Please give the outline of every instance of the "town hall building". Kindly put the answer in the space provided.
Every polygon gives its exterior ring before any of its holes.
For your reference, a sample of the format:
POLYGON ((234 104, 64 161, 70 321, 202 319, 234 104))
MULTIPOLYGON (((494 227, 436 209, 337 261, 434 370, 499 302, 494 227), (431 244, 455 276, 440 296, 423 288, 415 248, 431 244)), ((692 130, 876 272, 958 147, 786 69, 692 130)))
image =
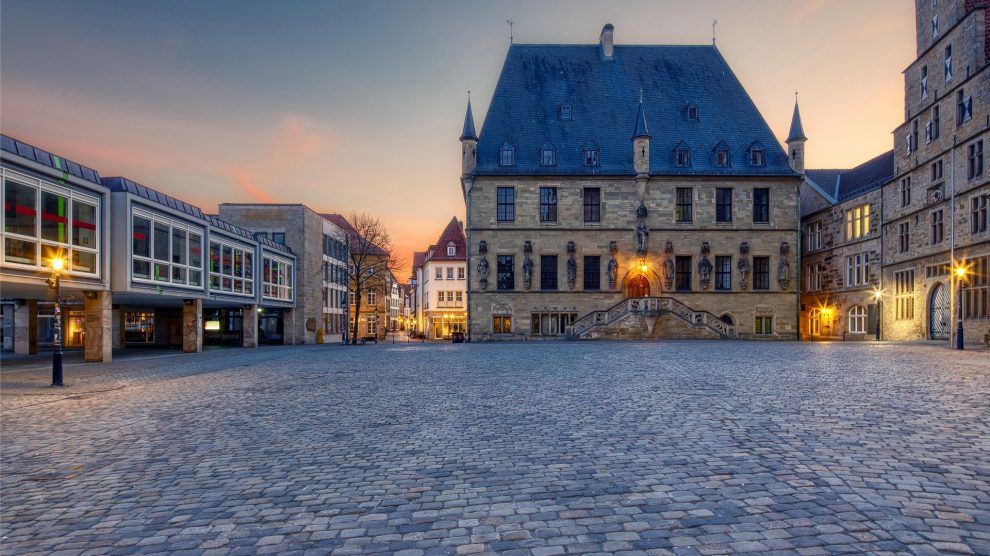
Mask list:
POLYGON ((804 163, 804 137, 792 137, 786 153, 715 45, 694 46, 614 45, 612 24, 604 26, 597 45, 511 45, 480 134, 476 133, 469 101, 462 136, 462 188, 466 204, 469 300, 468 333, 471 340, 570 338, 799 338, 799 182, 804 163))

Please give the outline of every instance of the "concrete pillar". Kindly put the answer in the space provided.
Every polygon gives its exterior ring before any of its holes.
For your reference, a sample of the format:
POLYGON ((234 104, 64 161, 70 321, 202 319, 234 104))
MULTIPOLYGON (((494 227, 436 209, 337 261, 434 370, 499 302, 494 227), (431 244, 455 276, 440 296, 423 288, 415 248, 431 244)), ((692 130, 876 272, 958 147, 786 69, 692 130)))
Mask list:
POLYGON ((295 315, 296 311, 293 309, 286 309, 282 311, 283 325, 283 344, 288 345, 294 345, 296 342, 296 328, 295 315))
POLYGON ((242 312, 242 329, 243 347, 252 348, 258 347, 258 305, 245 305, 242 312))
POLYGON ((112 349, 118 350, 124 348, 124 331, 122 323, 123 319, 123 311, 119 308, 112 309, 112 349))
POLYGON ((113 336, 112 331, 112 294, 108 291, 85 292, 84 299, 85 362, 108 362, 112 361, 113 336))
POLYGON ((14 325, 14 349, 16 354, 25 355, 32 355, 37 353, 37 317, 38 313, 36 300, 24 300, 22 304, 15 306, 14 325))
POLYGON ((183 352, 190 353, 197 353, 202 351, 203 345, 203 319, 202 315, 203 303, 201 299, 189 299, 183 300, 182 321, 182 338, 183 352))

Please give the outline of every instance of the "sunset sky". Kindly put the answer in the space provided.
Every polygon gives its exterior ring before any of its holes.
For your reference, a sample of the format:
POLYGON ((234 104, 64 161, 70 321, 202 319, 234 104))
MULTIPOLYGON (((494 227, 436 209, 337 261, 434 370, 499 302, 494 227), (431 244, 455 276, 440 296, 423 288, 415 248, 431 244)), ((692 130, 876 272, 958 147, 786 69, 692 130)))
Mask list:
POLYGON ((452 215, 464 216, 458 142, 469 88, 480 129, 509 43, 506 17, 513 19, 516 43, 595 43, 603 23, 614 23, 616 44, 711 44, 712 18, 717 18, 718 47, 782 142, 787 132, 796 88, 799 92, 810 168, 849 167, 892 147, 891 131, 903 120, 903 70, 914 57, 914 4, 903 0, 581 1, 204 1, 3 0, 0 8, 0 125, 2 132, 94 168, 105 176, 123 175, 214 212, 218 202, 301 202, 320 212, 370 212, 387 224, 406 263, 438 236, 452 215))

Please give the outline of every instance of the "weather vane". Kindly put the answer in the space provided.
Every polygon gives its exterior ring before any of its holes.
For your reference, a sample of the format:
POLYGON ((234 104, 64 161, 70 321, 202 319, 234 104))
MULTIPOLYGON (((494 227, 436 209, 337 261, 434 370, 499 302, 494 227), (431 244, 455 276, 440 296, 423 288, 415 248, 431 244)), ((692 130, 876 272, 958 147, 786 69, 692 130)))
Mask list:
POLYGON ((507 18, 505 20, 508 25, 509 25, 510 29, 510 44, 513 44, 513 27, 514 23, 511 19, 507 18))
POLYGON ((712 42, 713 46, 715 45, 716 41, 716 26, 718 22, 718 20, 713 18, 712 25, 712 42))

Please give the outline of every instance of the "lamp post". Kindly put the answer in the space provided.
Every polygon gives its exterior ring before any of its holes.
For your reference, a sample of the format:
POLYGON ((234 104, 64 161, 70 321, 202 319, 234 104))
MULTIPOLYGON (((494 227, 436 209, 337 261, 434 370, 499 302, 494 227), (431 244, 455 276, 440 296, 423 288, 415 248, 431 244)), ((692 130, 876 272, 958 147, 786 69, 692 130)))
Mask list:
POLYGON ((966 267, 960 265, 956 267, 954 273, 957 279, 957 289, 958 293, 957 306, 956 347, 957 350, 964 350, 964 345, 963 310, 962 306, 963 300, 963 290, 966 286, 965 278, 967 271, 966 267))
POLYGON ((64 387, 63 376, 62 326, 61 311, 60 286, 60 273, 64 266, 65 261, 58 257, 51 259, 52 273, 47 280, 49 288, 53 291, 55 300, 54 313, 54 326, 53 339, 54 347, 52 365, 52 387, 64 387))
POLYGON ((882 297, 882 290, 876 289, 873 293, 877 308, 877 315, 875 336, 876 342, 881 340, 882 297))

